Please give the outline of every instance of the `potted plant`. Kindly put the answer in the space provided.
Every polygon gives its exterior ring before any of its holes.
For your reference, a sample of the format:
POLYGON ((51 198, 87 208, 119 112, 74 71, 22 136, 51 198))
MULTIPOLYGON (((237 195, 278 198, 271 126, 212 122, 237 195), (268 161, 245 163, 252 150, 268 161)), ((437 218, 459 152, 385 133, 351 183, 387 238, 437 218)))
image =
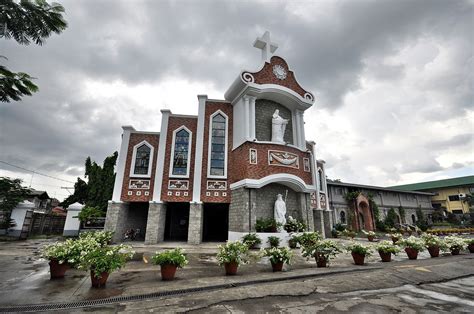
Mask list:
POLYGON ((270 245, 270 247, 275 248, 279 246, 280 244, 280 238, 275 236, 269 236, 267 241, 270 245))
POLYGON ((361 231, 366 235, 369 242, 373 242, 375 238, 376 234, 374 231, 368 231, 368 232, 364 230, 361 231))
POLYGON ((250 250, 251 249, 255 249, 257 246, 257 245, 261 244, 261 240, 259 236, 255 233, 248 233, 242 237, 242 242, 248 246, 250 250))
POLYGON ((445 248, 445 243, 442 239, 435 235, 431 234, 425 234, 421 237, 423 241, 425 246, 428 250, 429 253, 432 258, 438 257, 441 248, 445 248))
POLYGON ((390 262, 391 260, 391 255, 393 254, 395 255, 400 252, 400 248, 394 244, 393 243, 392 241, 385 240, 378 243, 375 247, 379 254, 381 258, 382 262, 390 262))
POLYGON ((273 248, 268 248, 263 250, 263 256, 269 257, 272 266, 273 272, 282 271, 283 266, 285 263, 289 265, 293 254, 288 248, 284 247, 271 247, 273 248))
POLYGON ((69 239, 63 242, 57 242, 43 247, 41 254, 42 257, 49 260, 50 272, 50 279, 54 279, 63 278, 66 272, 70 267, 76 263, 78 257, 73 247, 74 245, 74 241, 69 239))
POLYGON ((308 246, 314 244, 323 238, 321 236, 318 232, 304 232, 298 236, 299 244, 302 246, 308 246))
POLYGON ((188 261, 185 254, 181 248, 176 248, 172 250, 167 250, 163 252, 157 252, 152 256, 152 260, 155 265, 160 265, 161 275, 163 281, 169 281, 174 279, 177 267, 181 268, 187 265, 188 261))
POLYGON ((410 236, 410 237, 400 240, 399 243, 401 246, 405 248, 405 252, 407 253, 408 258, 412 260, 416 260, 418 255, 418 253, 423 251, 425 247, 424 241, 414 236, 410 236))
POLYGON ((285 229, 288 233, 297 232, 303 232, 306 230, 306 226, 303 222, 299 221, 291 216, 289 216, 287 221, 285 225, 284 226, 284 231, 285 229))
POLYGON ((79 239, 89 239, 93 240, 97 242, 102 246, 110 245, 112 242, 112 240, 114 233, 113 231, 86 231, 88 232, 83 232, 79 234, 79 239))
POLYGON ((83 252, 87 252, 80 257, 80 261, 79 268, 85 270, 90 270, 91 278, 92 287, 105 287, 108 278, 110 273, 123 267, 128 259, 133 257, 134 252, 129 250, 132 247, 121 245, 116 246, 98 247, 83 252))
POLYGON ((216 256, 219 263, 219 265, 224 265, 226 273, 226 275, 235 275, 237 272, 238 266, 247 262, 246 255, 248 251, 248 246, 239 241, 228 241, 225 245, 221 245, 218 247, 219 251, 216 256))
POLYGON ((314 243, 312 243, 303 247, 302 250, 304 257, 310 258, 314 257, 317 265, 317 267, 327 267, 331 258, 335 257, 339 253, 341 253, 341 249, 338 243, 332 240, 321 240, 314 243))
POLYGON ((385 235, 389 237, 390 237, 394 245, 395 244, 399 241, 399 240, 403 238, 403 235, 400 233, 396 232, 392 232, 388 234, 385 235))
POLYGON ((465 245, 465 241, 463 238, 455 236, 446 236, 444 240, 446 244, 446 247, 450 250, 452 255, 459 255, 460 251, 464 249, 465 245))
POLYGON ((366 246, 355 242, 353 242, 347 246, 346 249, 349 252, 351 252, 355 265, 364 265, 364 261, 366 256, 370 256, 372 252, 372 248, 370 246, 366 246))
POLYGON ((354 239, 354 238, 357 234, 357 233, 351 230, 347 229, 343 231, 342 232, 341 234, 345 237, 352 239, 354 239))
POLYGON ((470 239, 465 239, 465 243, 467 246, 470 253, 474 253, 474 238, 468 238, 470 239))
POLYGON ((289 240, 289 246, 291 249, 295 249, 297 246, 300 240, 299 241, 300 237, 300 236, 296 234, 292 234, 289 240))

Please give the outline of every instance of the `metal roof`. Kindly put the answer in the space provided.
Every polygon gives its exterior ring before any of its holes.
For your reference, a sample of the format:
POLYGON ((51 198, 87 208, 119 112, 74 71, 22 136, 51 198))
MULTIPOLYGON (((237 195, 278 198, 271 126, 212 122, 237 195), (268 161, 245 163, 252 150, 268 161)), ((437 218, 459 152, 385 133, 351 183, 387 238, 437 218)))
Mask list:
POLYGON ((364 185, 351 183, 347 183, 343 182, 328 180, 327 185, 351 187, 363 189, 367 189, 383 191, 389 192, 402 193, 414 194, 423 195, 427 195, 431 196, 435 193, 423 192, 406 190, 402 190, 394 188, 379 187, 379 186, 364 185))
POLYGON ((393 188, 408 191, 416 191, 414 190, 420 191, 433 190, 457 186, 470 186, 474 185, 474 176, 463 176, 465 177, 460 177, 440 180, 423 182, 403 185, 393 186, 389 188, 393 188))

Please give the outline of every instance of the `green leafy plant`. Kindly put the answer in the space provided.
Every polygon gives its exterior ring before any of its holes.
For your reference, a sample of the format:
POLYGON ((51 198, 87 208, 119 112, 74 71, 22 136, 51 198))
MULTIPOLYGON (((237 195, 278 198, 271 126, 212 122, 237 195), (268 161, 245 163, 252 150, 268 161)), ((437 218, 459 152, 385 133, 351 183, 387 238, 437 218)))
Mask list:
POLYGON ((306 232, 298 236, 299 242, 302 246, 309 246, 316 243, 318 241, 322 239, 322 236, 317 232, 306 232))
POLYGON ((400 252, 400 248, 391 241, 384 240, 384 241, 379 242, 375 247, 375 248, 378 252, 385 253, 390 253, 395 255, 400 252))
POLYGON ((304 232, 306 229, 306 225, 301 221, 299 221, 291 216, 289 216, 284 228, 287 232, 304 232))
POLYGON ((263 250, 263 256, 268 257, 273 264, 282 263, 290 264, 293 253, 286 247, 271 247, 273 248, 268 248, 263 250))
POLYGON ((0 212, 2 213, 0 221, 0 228, 5 229, 12 227, 12 223, 14 223, 14 219, 11 219, 11 215, 12 211, 18 204, 26 199, 31 190, 22 186, 22 180, 18 179, 12 179, 8 177, 0 177, 0 212))
POLYGON ((469 239, 464 239, 464 240, 466 244, 466 245, 470 245, 474 244, 474 238, 467 238, 469 239))
POLYGON ((239 241, 229 241, 224 245, 218 246, 218 252, 216 257, 220 265, 227 263, 231 263, 233 262, 238 264, 236 265, 244 264, 248 262, 247 254, 248 250, 248 246, 243 243, 239 241))
POLYGON ((357 234, 357 233, 351 230, 350 230, 347 229, 342 232, 341 231, 341 235, 348 238, 352 238, 353 239, 357 234))
POLYGON ((334 229, 337 231, 342 232, 345 230, 346 230, 346 229, 345 225, 341 224, 342 223, 338 223, 334 225, 334 229))
POLYGON ((267 240, 271 247, 278 247, 280 244, 280 238, 275 236, 270 236, 269 235, 268 240, 267 240))
POLYGON ((248 233, 242 237, 242 242, 248 246, 250 248, 255 247, 253 246, 257 245, 261 244, 261 240, 259 236, 255 233, 248 233))
POLYGON ((367 256, 371 255, 373 250, 371 246, 368 246, 360 244, 356 242, 351 242, 350 244, 346 245, 346 251, 353 253, 362 255, 367 256))
POLYGON ((90 250, 80 257, 78 268, 80 269, 93 271, 96 277, 100 278, 102 273, 105 272, 110 273, 123 267, 128 259, 132 259, 134 252, 130 250, 131 246, 119 245, 117 246, 99 247, 90 250))
POLYGON ((450 250, 463 250, 466 245, 465 239, 455 236, 448 236, 444 238, 445 244, 446 242, 446 247, 450 250))
POLYGON ((430 247, 438 247, 442 249, 446 247, 446 244, 444 240, 437 236, 432 234, 423 234, 421 237, 422 241, 423 240, 425 247, 429 248, 430 247))
POLYGON ((410 248, 419 252, 420 252, 424 251, 425 247, 425 244, 423 240, 419 238, 413 236, 407 237, 409 238, 399 240, 398 244, 403 247, 406 248, 410 248))
POLYGON ((309 258, 323 259, 329 262, 331 258, 335 257, 337 254, 341 253, 341 246, 336 242, 332 240, 320 240, 302 247, 302 252, 304 257, 309 258))
POLYGON ((256 222, 255 227, 257 232, 277 232, 279 226, 281 226, 281 224, 279 224, 272 218, 265 219, 261 218, 263 219, 257 219, 256 222))
POLYGON ((86 206, 80 211, 77 217, 83 223, 84 223, 90 220, 93 220, 94 218, 105 217, 105 213, 100 209, 96 207, 88 207, 86 206))
POLYGON ((186 256, 181 248, 176 248, 171 250, 167 250, 163 252, 156 252, 151 258, 154 264, 157 265, 170 265, 168 264, 174 265, 180 268, 181 268, 188 264, 188 261, 186 256))

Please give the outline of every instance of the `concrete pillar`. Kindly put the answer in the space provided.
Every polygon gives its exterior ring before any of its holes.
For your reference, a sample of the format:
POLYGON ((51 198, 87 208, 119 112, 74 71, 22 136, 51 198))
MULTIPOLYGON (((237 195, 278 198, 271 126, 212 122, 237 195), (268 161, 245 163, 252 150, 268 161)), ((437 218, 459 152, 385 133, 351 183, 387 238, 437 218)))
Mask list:
POLYGON ((310 194, 308 193, 298 193, 299 199, 299 210, 298 215, 301 220, 306 224, 309 231, 314 231, 314 221, 313 214, 312 210, 310 206, 310 194))
POLYGON ((148 212, 146 232, 145 239, 145 244, 155 244, 164 240, 165 225, 166 219, 166 206, 164 203, 154 202, 150 202, 148 212))
POLYGON ((77 236, 79 235, 80 225, 80 221, 78 217, 78 215, 84 206, 84 205, 76 202, 76 203, 70 205, 67 209, 67 215, 63 231, 63 236, 77 236))
POLYGON ((188 244, 199 244, 202 242, 203 220, 203 203, 191 203, 190 206, 189 220, 188 237, 188 244))
POLYGON ((231 191, 231 202, 229 206, 229 231, 240 232, 248 232, 250 227, 250 223, 251 217, 249 207, 249 190, 245 188, 239 188, 231 191))
POLYGON ((324 238, 325 238, 326 232, 325 233, 324 216, 324 211, 320 209, 316 209, 313 211, 314 223, 314 227, 315 231, 319 232, 323 237, 324 238))
POLYGON ((121 242, 126 228, 127 213, 129 204, 122 202, 115 202, 109 201, 108 206, 104 230, 109 231, 114 231, 113 242, 121 242))
POLYGON ((323 213, 324 221, 323 220, 324 225, 324 229, 325 237, 328 238, 332 236, 331 232, 332 230, 332 211, 325 210, 325 211, 321 212, 323 213))

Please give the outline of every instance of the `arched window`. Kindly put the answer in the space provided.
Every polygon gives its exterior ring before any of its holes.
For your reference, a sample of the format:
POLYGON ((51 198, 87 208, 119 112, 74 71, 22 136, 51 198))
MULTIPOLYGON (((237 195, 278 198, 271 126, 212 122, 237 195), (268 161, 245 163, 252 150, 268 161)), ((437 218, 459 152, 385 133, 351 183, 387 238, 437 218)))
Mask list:
POLYGON ((172 153, 172 157, 171 170, 170 176, 186 177, 189 176, 189 159, 191 140, 191 133, 186 127, 182 127, 174 131, 172 153))
POLYGON ((416 224, 416 218, 414 214, 411 215, 412 223, 415 224, 416 224))
POLYGON ((324 191, 323 178, 323 174, 321 169, 319 169, 318 172, 318 179, 320 190, 320 191, 324 191))
POLYGON ((208 172, 208 176, 213 177, 225 177, 227 173, 226 169, 227 159, 227 116, 220 111, 218 111, 211 116, 210 123, 210 138, 209 149, 208 172))
POLYGON ((150 177, 151 173, 151 169, 152 163, 151 163, 153 156, 153 146, 146 141, 143 141, 138 144, 134 146, 133 150, 132 161, 130 172, 130 177, 150 177))
POLYGON ((346 224, 346 215, 345 211, 341 211, 340 214, 340 223, 342 224, 346 224))

